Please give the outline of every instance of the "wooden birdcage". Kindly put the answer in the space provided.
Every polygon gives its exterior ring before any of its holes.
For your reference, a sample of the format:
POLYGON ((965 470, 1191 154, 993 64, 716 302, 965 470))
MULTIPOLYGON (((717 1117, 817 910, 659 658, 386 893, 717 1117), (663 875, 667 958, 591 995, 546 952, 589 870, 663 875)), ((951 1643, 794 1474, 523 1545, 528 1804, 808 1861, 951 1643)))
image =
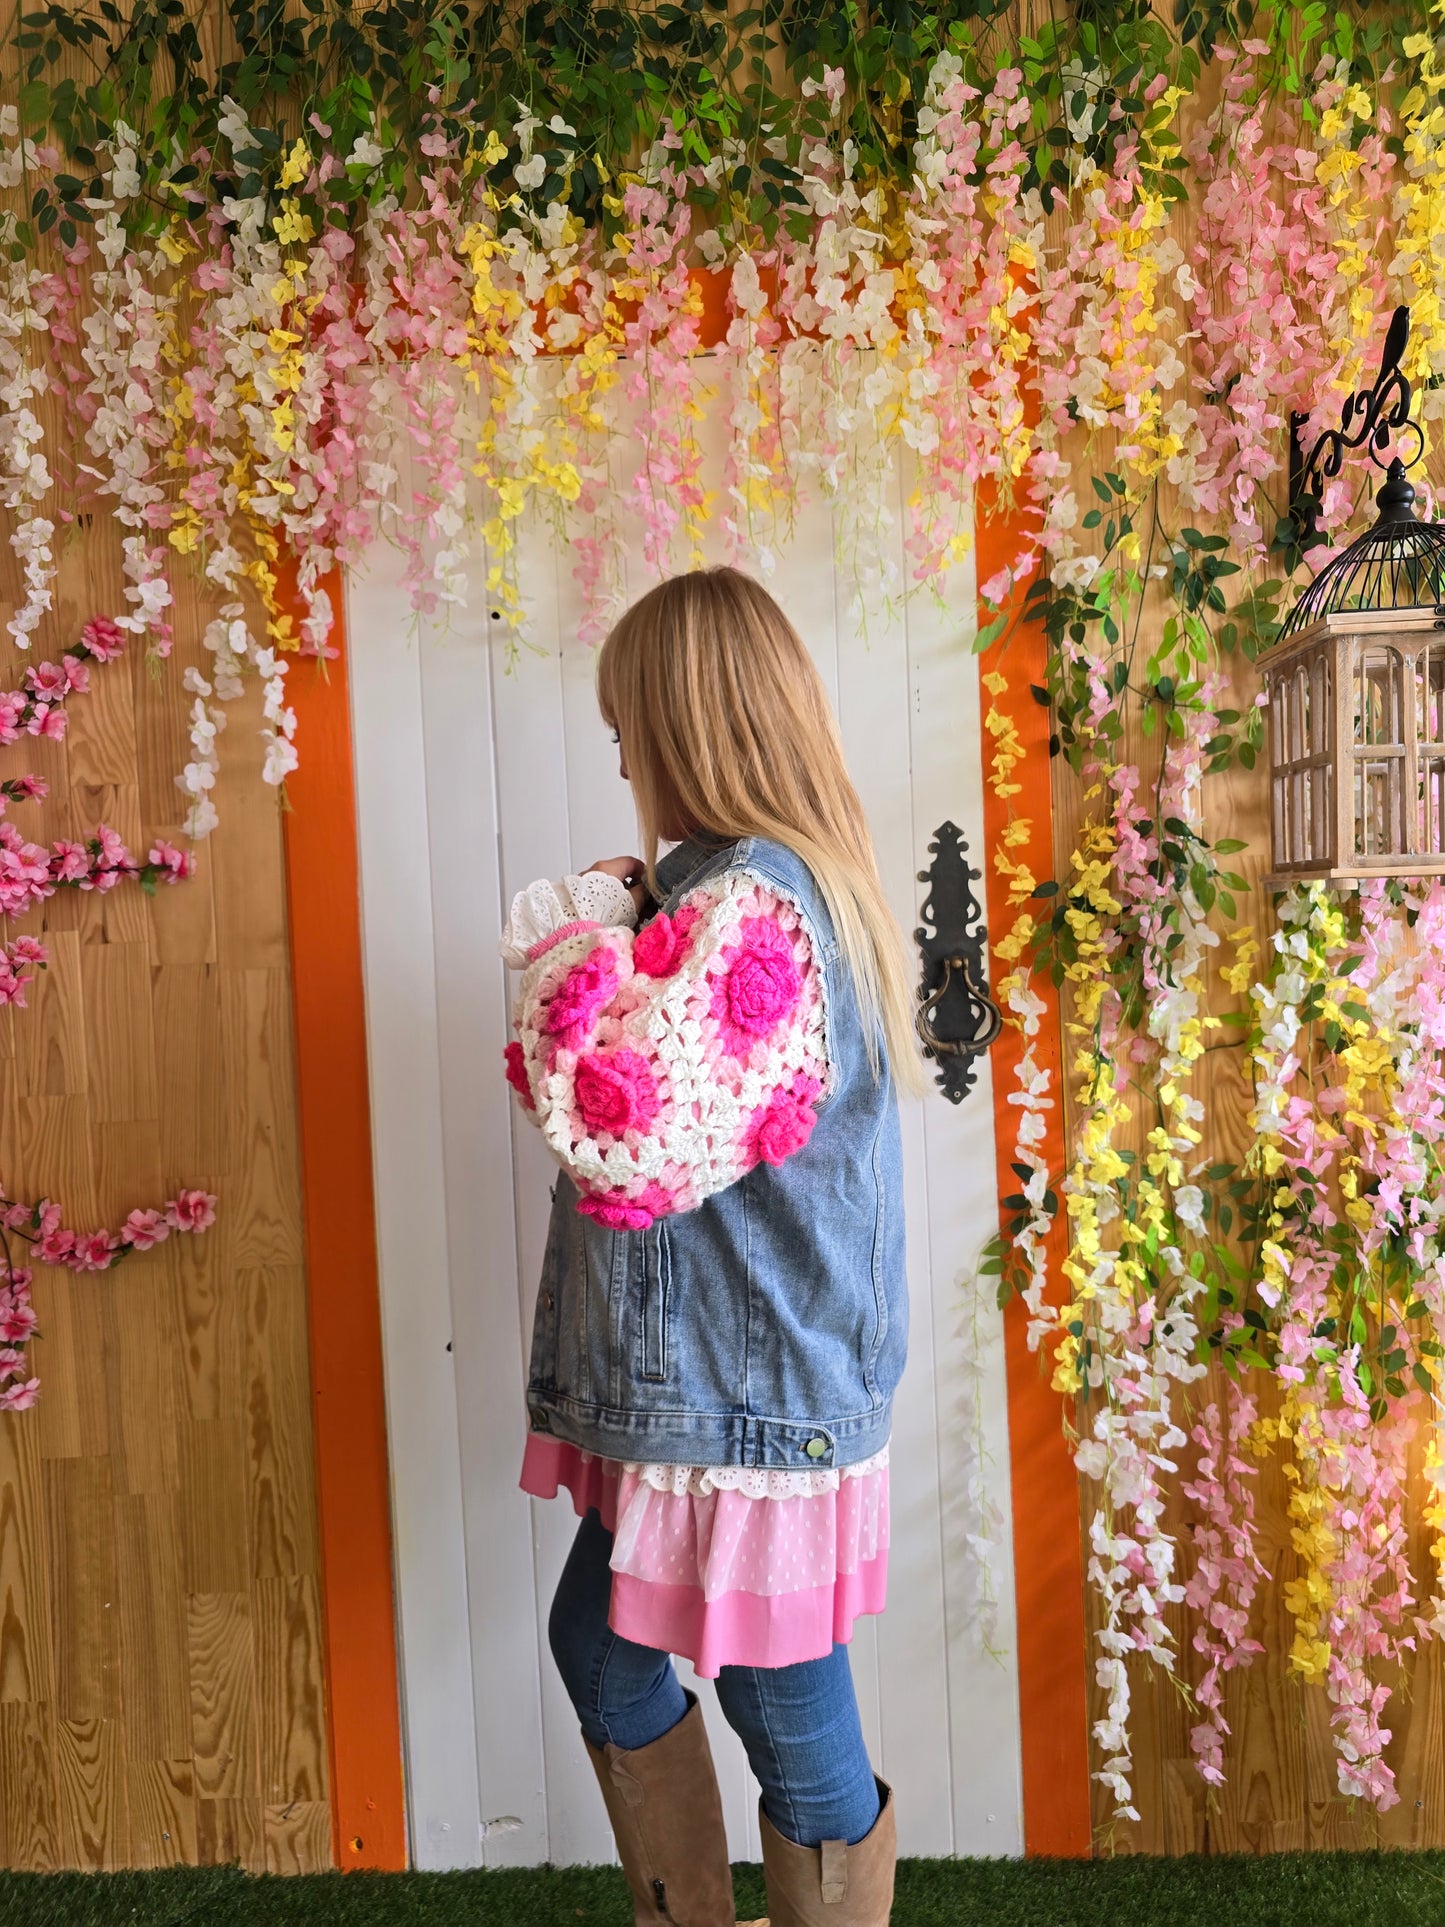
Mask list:
MULTIPOLYGON (((1281 886, 1302 878, 1350 879, 1445 874, 1445 525, 1419 522, 1405 463, 1394 453, 1376 500, 1378 515, 1373 527, 1322 568, 1296 605, 1263 666, 1270 715, 1272 885, 1281 886)), ((1303 547, 1321 540, 1314 527, 1325 477, 1338 474, 1346 449, 1363 446, 1378 460, 1405 432, 1420 433, 1409 418, 1411 390, 1399 367, 1408 334, 1408 310, 1394 313, 1376 386, 1347 400, 1340 429, 1322 435, 1291 490, 1303 547)))
POLYGON ((1374 612, 1341 612, 1322 616, 1294 639, 1271 652, 1264 668, 1269 707, 1273 884, 1313 877, 1339 879, 1445 873, 1445 617, 1428 608, 1374 612))

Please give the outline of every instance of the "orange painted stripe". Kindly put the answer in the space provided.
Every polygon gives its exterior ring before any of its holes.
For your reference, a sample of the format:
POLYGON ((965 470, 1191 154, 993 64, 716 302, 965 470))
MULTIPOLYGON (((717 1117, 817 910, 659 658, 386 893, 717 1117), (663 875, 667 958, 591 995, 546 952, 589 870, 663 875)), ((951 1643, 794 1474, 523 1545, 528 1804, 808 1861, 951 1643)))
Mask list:
MULTIPOLYGON (((336 614, 340 657, 326 664, 292 659, 287 698, 297 713, 301 764, 287 782, 289 808, 284 818, 309 1306, 313 1427, 318 1489, 334 1854, 338 1866, 396 1870, 407 1866, 403 1768, 394 1613, 390 1508, 362 965, 357 834, 340 573, 326 583, 336 614)), ((300 622, 293 572, 284 572, 282 600, 300 622)))
MULTIPOLYGON (((1015 1299, 1004 1312, 1026 1853, 1047 1856, 1089 1855, 1092 1849, 1088 1740, 1087 1661, 1081 1522, 1077 1475, 1064 1437, 1059 1396, 1050 1389, 1048 1363, 1027 1347, 1027 1310, 1015 1299)), ((1040 625, 1019 623, 980 657, 980 672, 1006 676, 1008 689, 993 701, 1013 722, 1026 754, 1013 779, 1022 783, 1017 813, 1031 822, 1031 839, 1013 852, 1041 881, 1054 875, 1048 711, 1029 692, 1046 681, 1045 637, 1040 625)), ((1007 1102, 1023 1052, 1021 1034, 1009 1025, 991 1051, 999 1199, 1021 1188, 1013 1170, 1019 1110, 1007 1102)), ((1054 1174, 1064 1169, 1060 1015, 1055 988, 1043 977, 1032 986, 1046 1005, 1035 1047, 1036 1061, 1048 1068, 1054 1103, 1042 1152, 1054 1174)), ((977 578, 985 582, 1026 547, 1021 523, 1007 514, 990 519, 982 500, 977 518, 977 578)), ((998 849, 1009 820, 1008 803, 995 795, 987 771, 992 739, 985 737, 984 832, 987 851, 998 849)), ((1010 930, 1017 914, 1008 904, 1008 880, 987 863, 988 926, 995 939, 1010 930)), ((1060 1282, 1067 1237, 1061 1213, 1048 1246, 1051 1277, 1060 1282)), ((1022 588, 1009 606, 1011 615, 1022 607, 1022 588)), ((980 606, 980 626, 991 618, 980 606)))
MULTIPOLYGON (((689 271, 692 288, 699 298, 698 341, 701 349, 712 349, 724 343, 732 317, 727 306, 731 283, 731 270, 692 266, 689 271)), ((770 302, 776 294, 777 274, 773 267, 764 265, 758 269, 759 284, 770 302)), ((544 333, 551 311, 543 301, 534 307, 534 320, 538 331, 544 333)), ((635 306, 641 296, 614 291, 613 300, 620 311, 635 306)), ((818 329, 794 330, 790 338, 822 339, 818 329)), ((564 312, 575 307, 575 293, 569 290, 560 304, 564 312)), ((540 352, 546 354, 571 353, 570 349, 557 350, 545 344, 540 352)))

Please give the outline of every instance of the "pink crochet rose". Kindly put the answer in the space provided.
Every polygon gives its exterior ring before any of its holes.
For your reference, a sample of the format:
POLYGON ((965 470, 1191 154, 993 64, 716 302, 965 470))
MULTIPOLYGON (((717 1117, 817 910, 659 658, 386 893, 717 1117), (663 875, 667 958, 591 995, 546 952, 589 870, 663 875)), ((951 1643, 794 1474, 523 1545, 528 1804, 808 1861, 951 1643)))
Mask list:
POLYGON ((525 1109, 531 1111, 535 1109, 526 1070, 524 1052, 520 1043, 514 1040, 506 1045, 504 1052, 506 1080, 517 1094, 525 1109))
POLYGON ((676 1198, 664 1187, 654 1182, 648 1184, 635 1198, 620 1190, 580 1198, 576 1207, 579 1213, 593 1218, 605 1228, 617 1230, 645 1230, 658 1217, 666 1215, 676 1207, 676 1198))
POLYGON ((776 1091, 767 1105, 754 1113, 747 1126, 746 1141, 751 1163, 764 1162, 777 1167, 807 1143, 816 1122, 813 1102, 821 1088, 814 1079, 796 1078, 790 1089, 776 1091))
POLYGON ((694 907, 683 906, 673 916, 662 912, 640 931, 635 939, 633 955, 635 969, 641 974, 657 978, 676 972, 686 957, 691 932, 700 914, 694 907))
POLYGON ((793 1012, 801 992, 801 979, 787 935, 771 919, 751 918, 743 923, 741 940, 732 953, 728 969, 716 984, 710 1009, 721 1031, 724 1048, 733 1056, 746 1057, 757 1040, 769 1036, 793 1012))
POLYGON ((611 950, 603 948, 593 952, 569 971, 548 1005, 543 1020, 543 1027, 571 1049, 583 1041, 591 1030, 598 1014, 617 992, 616 961, 611 950))
POLYGON ((576 1105, 589 1129, 619 1136, 629 1130, 645 1130, 660 1106, 655 1083, 645 1060, 637 1052, 621 1049, 610 1052, 589 1054, 579 1059, 575 1080, 576 1105))

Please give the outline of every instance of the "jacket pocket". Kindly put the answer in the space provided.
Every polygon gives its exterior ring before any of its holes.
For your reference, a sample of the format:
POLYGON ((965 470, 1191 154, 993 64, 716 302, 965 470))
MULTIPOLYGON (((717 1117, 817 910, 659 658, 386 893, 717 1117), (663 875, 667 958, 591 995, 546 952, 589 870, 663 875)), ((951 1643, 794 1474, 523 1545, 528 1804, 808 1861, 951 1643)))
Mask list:
POLYGON ((642 1379, 652 1382, 664 1381, 667 1375, 668 1314, 671 1285, 671 1249, 666 1224, 658 1222, 640 1236, 641 1258, 640 1356, 638 1368, 642 1379))

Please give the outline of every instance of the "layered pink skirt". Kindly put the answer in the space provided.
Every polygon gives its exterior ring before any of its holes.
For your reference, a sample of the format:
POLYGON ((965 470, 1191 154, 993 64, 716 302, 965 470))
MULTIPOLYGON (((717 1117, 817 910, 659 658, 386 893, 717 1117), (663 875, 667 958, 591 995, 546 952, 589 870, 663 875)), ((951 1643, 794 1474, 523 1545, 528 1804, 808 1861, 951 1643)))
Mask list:
POLYGON ((697 1468, 634 1464, 599 1457, 535 1432, 528 1437, 520 1483, 527 1494, 549 1499, 566 1487, 579 1517, 593 1507, 614 1537, 609 1624, 622 1638, 689 1658, 700 1675, 713 1678, 724 1665, 776 1667, 825 1656, 836 1642, 848 1642, 856 1618, 885 1608, 889 1527, 887 1449, 857 1467, 822 1471, 776 1471, 759 1468, 697 1468))

